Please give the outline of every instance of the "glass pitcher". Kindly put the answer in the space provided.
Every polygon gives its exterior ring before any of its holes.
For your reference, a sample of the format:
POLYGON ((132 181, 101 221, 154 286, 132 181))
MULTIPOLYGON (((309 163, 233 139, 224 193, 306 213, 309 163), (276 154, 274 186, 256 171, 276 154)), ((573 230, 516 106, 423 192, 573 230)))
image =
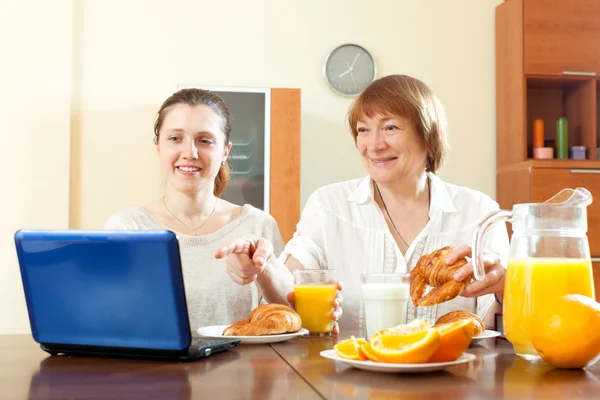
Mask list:
POLYGON ((505 281, 503 308, 503 323, 506 338, 513 344, 515 353, 527 359, 536 359, 540 358, 531 342, 529 329, 533 314, 538 307, 551 298, 565 294, 579 294, 594 298, 593 275, 587 234, 587 206, 592 203, 592 194, 584 188, 564 189, 545 203, 516 204, 511 211, 500 210, 489 215, 480 223, 472 250, 475 280, 482 280, 485 275, 481 244, 487 229, 493 224, 500 221, 506 221, 512 224, 513 232, 505 281))

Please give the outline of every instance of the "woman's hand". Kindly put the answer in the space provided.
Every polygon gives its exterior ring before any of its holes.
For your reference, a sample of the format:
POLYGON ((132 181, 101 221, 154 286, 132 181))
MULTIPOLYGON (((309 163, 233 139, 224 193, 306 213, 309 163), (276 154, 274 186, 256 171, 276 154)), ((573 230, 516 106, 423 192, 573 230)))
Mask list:
MULTIPOLYGON (((334 336, 339 334, 339 325, 337 321, 342 317, 343 311, 342 307, 343 299, 341 293, 343 286, 342 282, 336 281, 337 287, 337 292, 336 297, 333 302, 333 306, 334 310, 331 317, 334 322, 333 332, 334 336)), ((294 292, 287 293, 287 300, 291 307, 295 309, 295 296, 294 292)))
POLYGON ((233 281, 241 285, 245 285, 255 281, 259 275, 265 271, 267 263, 272 256, 274 251, 272 243, 267 239, 256 236, 250 235, 236 239, 221 247, 214 255, 218 259, 227 258, 227 272, 233 281))
MULTIPOLYGON (((481 281, 474 281, 466 286, 461 296, 468 297, 476 297, 488 294, 497 294, 500 298, 503 294, 506 268, 501 264, 498 256, 490 253, 484 253, 482 256, 486 273, 485 278, 481 281)), ((472 253, 472 248, 466 244, 455 248, 446 259, 446 264, 450 265, 460 258, 471 257, 472 253)), ((454 274, 454 279, 460 281, 473 276, 473 265, 471 260, 454 274)))

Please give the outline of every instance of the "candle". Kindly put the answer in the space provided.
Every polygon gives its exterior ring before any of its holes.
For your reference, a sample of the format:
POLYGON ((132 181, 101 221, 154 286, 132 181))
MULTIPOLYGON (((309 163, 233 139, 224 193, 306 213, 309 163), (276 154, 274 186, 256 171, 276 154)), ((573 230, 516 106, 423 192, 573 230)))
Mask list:
POLYGON ((533 150, 533 154, 535 159, 553 159, 554 151, 555 150, 551 147, 542 147, 538 148, 534 148, 533 150))
POLYGON ((541 119, 535 119, 533 122, 533 148, 540 148, 544 147, 544 121, 541 119))
POLYGON ((586 147, 584 146, 571 146, 570 151, 570 158, 572 159, 576 159, 581 160, 586 159, 586 147))
POLYGON ((568 159, 569 154, 568 141, 568 123, 566 117, 561 117, 557 119, 556 136, 556 158, 561 159, 568 159))

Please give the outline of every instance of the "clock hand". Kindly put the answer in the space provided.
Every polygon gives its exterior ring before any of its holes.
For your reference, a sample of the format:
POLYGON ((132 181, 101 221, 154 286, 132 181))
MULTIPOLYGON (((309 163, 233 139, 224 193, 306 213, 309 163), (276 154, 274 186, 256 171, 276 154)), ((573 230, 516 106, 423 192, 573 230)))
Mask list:
POLYGON ((361 54, 362 53, 358 53, 352 63, 350 67, 353 67, 359 58, 361 54))
POLYGON ((352 73, 350 71, 350 75, 355 86, 358 91, 358 86, 356 82, 352 73))
MULTIPOLYGON (((347 62, 346 61, 346 65, 348 68, 349 69, 343 72, 339 75, 338 74, 338 78, 340 78, 349 73, 353 70, 353 67, 354 63, 358 57, 357 57, 353 63, 352 66, 347 62)), ((359 54, 360 56, 360 53, 359 54)))
POLYGON ((351 72, 351 69, 349 69, 343 72, 339 75, 338 74, 338 78, 340 78, 351 72))

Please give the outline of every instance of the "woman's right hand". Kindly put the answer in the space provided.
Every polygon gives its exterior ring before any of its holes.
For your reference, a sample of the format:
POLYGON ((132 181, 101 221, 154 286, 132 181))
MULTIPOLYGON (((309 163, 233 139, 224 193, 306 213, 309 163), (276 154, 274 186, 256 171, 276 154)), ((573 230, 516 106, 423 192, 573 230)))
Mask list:
POLYGON ((226 258, 227 272, 233 281, 241 285, 246 285, 256 280, 260 274, 266 270, 267 262, 273 255, 274 248, 271 242, 264 238, 252 235, 248 235, 234 240, 221 247, 215 254, 216 259, 226 258))
MULTIPOLYGON (((341 292, 343 288, 343 284, 337 280, 337 292, 336 297, 333 302, 333 306, 334 310, 331 317, 334 322, 333 332, 334 336, 339 334, 339 325, 337 321, 342 317, 343 311, 342 306, 343 300, 341 292)), ((287 300, 291 307, 295 309, 295 296, 294 292, 287 293, 287 300)))

